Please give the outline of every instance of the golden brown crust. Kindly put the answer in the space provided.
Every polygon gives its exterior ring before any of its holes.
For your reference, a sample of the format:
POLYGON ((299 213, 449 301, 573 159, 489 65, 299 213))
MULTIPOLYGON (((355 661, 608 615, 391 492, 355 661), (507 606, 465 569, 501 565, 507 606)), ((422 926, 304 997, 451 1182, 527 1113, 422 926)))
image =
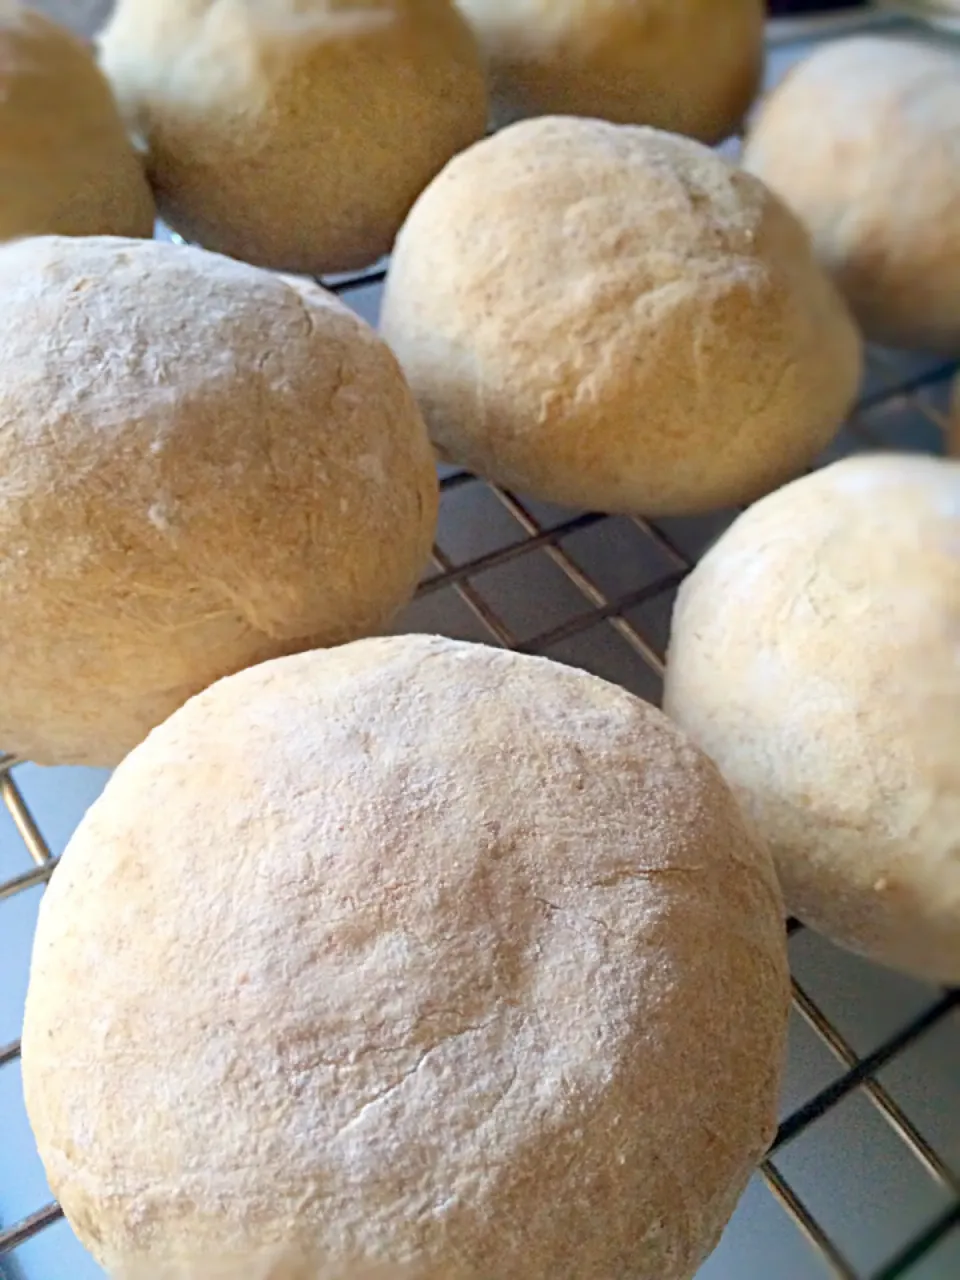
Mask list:
POLYGON ((367 1263, 406 1264, 419 1280, 688 1280, 717 1238, 773 1132, 789 994, 781 902, 771 864, 712 765, 655 709, 590 675, 538 659, 432 637, 397 637, 281 659, 218 683, 177 712, 122 764, 74 836, 41 906, 23 1039, 24 1094, 49 1179, 76 1231, 109 1268, 183 1265, 193 1280, 205 1258, 244 1260, 280 1248, 340 1277, 367 1263))
POLYGON ((423 424, 392 355, 367 326, 317 286, 289 282, 215 255, 158 242, 46 239, 19 242, 0 249, 0 345, 5 361, 0 393, 0 738, 3 748, 46 763, 114 763, 182 701, 220 676, 267 657, 377 632, 410 596, 429 554, 437 502, 436 472, 423 424))

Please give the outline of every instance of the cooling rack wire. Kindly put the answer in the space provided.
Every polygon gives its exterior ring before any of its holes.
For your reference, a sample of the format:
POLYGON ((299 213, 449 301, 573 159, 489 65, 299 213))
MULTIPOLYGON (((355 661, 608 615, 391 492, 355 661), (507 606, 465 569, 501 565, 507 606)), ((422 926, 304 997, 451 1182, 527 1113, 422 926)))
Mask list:
MULTIPOLYGON (((733 511, 702 519, 652 521, 557 510, 495 488, 458 469, 441 471, 441 519, 431 567, 398 630, 434 630, 582 665, 658 702, 670 613, 677 587, 704 551, 737 514, 733 511)), ((960 1024, 960 991, 933 991, 912 1000, 910 1013, 867 1047, 809 989, 794 965, 794 1029, 814 1037, 825 1062, 822 1085, 787 1109, 757 1182, 793 1222, 808 1246, 809 1277, 832 1276, 847 1280, 956 1280, 960 1272, 942 1251, 960 1259, 960 1153, 944 1150, 902 1103, 888 1080, 903 1063, 909 1076, 912 1051, 948 1026, 960 1024), (791 1175, 789 1153, 807 1134, 827 1126, 854 1097, 865 1102, 921 1178, 930 1184, 932 1210, 875 1265, 861 1266, 841 1238, 835 1213, 827 1224, 808 1179, 800 1190, 791 1175)), ((894 448, 940 453, 953 364, 871 349, 859 404, 820 463, 863 450, 894 448)), ((23 847, 23 870, 0 882, 0 906, 49 881, 58 861, 18 782, 18 761, 0 754, 0 796, 23 847)), ((0 1280, 49 1280, 18 1269, 18 1252, 63 1217, 56 1203, 38 1204, 33 1211, 0 1229, 0 1280)), ((379 269, 325 283, 369 315, 384 275, 379 269)), ((0 1073, 17 1069, 19 1041, 0 1045, 0 1073)), ((760 1274, 746 1255, 733 1268, 715 1274, 734 1280, 760 1274)), ((960 1114, 960 1057, 948 1069, 955 1091, 946 1105, 960 1114)), ((870 1186, 880 1170, 861 1166, 846 1173, 870 1186)), ((0 914, 0 986, 8 958, 0 914)), ((789 923, 791 952, 806 934, 801 925, 789 923)))

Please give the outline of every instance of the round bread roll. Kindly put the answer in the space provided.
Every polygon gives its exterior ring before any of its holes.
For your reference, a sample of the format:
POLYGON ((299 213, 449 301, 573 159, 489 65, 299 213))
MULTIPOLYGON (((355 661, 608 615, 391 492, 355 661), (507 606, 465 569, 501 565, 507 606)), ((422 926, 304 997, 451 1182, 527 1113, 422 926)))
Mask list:
POLYGON ((483 135, 486 119, 486 90, 479 52, 467 25, 449 0, 261 0, 122 0, 101 39, 101 58, 132 128, 143 138, 162 217, 174 230, 208 247, 269 268, 312 274, 361 268, 389 251, 397 231, 417 195, 451 156, 483 135))
POLYGON ((154 203, 141 166, 128 139, 110 89, 89 51, 76 37, 41 14, 11 0, 0 1, 0 241, 34 234, 153 236, 154 203))
POLYGON ((648 124, 715 143, 737 130, 759 87, 763 70, 765 5, 762 0, 597 0, 570 4, 570 0, 456 0, 477 33, 488 60, 495 117, 502 122, 529 115, 564 114, 598 117, 621 123, 648 124))
POLYGON ((24 1094, 48 1178, 76 1232, 110 1272, 178 1264, 201 1276, 206 1258, 237 1260, 277 1247, 302 1264, 302 1280, 376 1263, 406 1265, 418 1280, 686 1280, 713 1246, 773 1132, 788 1001, 782 902, 768 853, 751 833, 715 767, 654 708, 597 678, 545 660, 432 637, 404 635, 281 659, 221 681, 179 710, 124 761, 77 830, 41 906, 23 1038, 24 1094))
POLYGON ((869 338, 892 346, 917 347, 953 354, 960 352, 960 59, 953 51, 918 42, 865 35, 825 45, 792 72, 766 102, 747 140, 743 164, 781 195, 809 228, 820 260, 833 274, 869 338))
POLYGON ((366 325, 317 286, 282 279, 214 255, 159 242, 38 238, 0 248, 0 347, 4 361, 0 397, 0 746, 41 763, 113 764, 183 701, 221 676, 280 653, 349 640, 379 630, 408 599, 428 556, 437 506, 436 472, 423 424, 393 356, 366 325))
POLYGON ((853 457, 794 483, 750 509, 712 549, 680 590, 673 625, 663 706, 716 761, 773 849, 788 908, 801 919, 837 942, 878 961, 934 981, 960 984, 960 665, 960 464, 918 456, 853 457))
POLYGON ((855 395, 860 371, 860 339, 835 289, 812 261, 806 237, 791 215, 756 181, 697 143, 650 129, 568 118, 546 118, 513 126, 455 159, 419 199, 399 237, 385 291, 380 327, 404 366, 441 455, 511 489, 564 505, 653 515, 697 512, 756 497, 801 470, 832 437, 855 395))

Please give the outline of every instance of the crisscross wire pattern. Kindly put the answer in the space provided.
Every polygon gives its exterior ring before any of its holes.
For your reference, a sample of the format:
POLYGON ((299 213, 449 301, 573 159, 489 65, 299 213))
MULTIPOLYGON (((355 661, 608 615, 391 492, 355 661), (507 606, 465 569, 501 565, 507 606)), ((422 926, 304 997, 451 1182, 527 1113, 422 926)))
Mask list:
MULTIPOLYGON (((442 473, 441 519, 432 565, 399 629, 438 631, 584 665, 655 702, 659 696, 671 607, 678 584, 737 513, 696 520, 649 521, 556 510, 490 486, 457 469, 442 473)), ((940 1029, 960 1019, 960 992, 932 991, 922 1006, 867 1051, 859 1050, 798 977, 794 981, 795 1020, 809 1030, 835 1066, 827 1083, 784 1113, 777 1139, 761 1171, 762 1183, 809 1244, 809 1277, 832 1276, 847 1280, 944 1280, 958 1272, 927 1265, 944 1245, 960 1237, 960 1163, 916 1123, 885 1080, 889 1070, 940 1029), (937 1209, 877 1266, 860 1268, 793 1183, 785 1155, 813 1129, 826 1125, 853 1096, 864 1099, 923 1177, 937 1189, 937 1209)), ((823 461, 861 450, 892 448, 940 452, 952 365, 873 350, 859 404, 823 461)), ((0 905, 48 881, 58 862, 43 834, 43 820, 31 812, 17 779, 17 760, 0 754, 0 797, 25 848, 24 870, 0 883, 0 905)), ((41 1204, 19 1221, 0 1227, 0 1278, 4 1261, 62 1217, 57 1204, 41 1204)), ((368 313, 375 308, 382 269, 324 283, 368 313)), ((0 1044, 0 1073, 18 1062, 19 1043, 0 1044)), ((729 1274, 737 1280, 758 1274, 746 1256, 729 1274)), ((960 1113, 960 1059, 956 1063, 954 1109, 960 1113)), ((791 946, 805 933, 797 922, 790 922, 791 946)), ((0 947, 0 985, 4 980, 5 950, 0 947)), ((867 1167, 857 1174, 869 1182, 873 1172, 867 1167)))

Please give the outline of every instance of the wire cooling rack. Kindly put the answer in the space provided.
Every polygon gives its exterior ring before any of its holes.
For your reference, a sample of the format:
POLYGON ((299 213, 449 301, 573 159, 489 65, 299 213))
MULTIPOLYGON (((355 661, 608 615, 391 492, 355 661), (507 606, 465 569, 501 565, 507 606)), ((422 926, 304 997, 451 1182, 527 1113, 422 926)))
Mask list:
MULTIPOLYGON (((653 701, 659 697, 668 621, 676 589, 700 555, 737 513, 729 512, 707 519, 660 522, 560 511, 516 497, 455 469, 442 475, 442 512, 433 565, 400 629, 431 629, 577 663, 619 680, 653 701), (463 560, 460 547, 467 529, 473 550, 478 536, 488 548, 463 560)), ((794 979, 794 1009, 834 1059, 840 1074, 784 1117, 776 1142, 761 1172, 767 1188, 803 1233, 826 1274, 849 1280, 896 1280, 907 1275, 960 1227, 960 1169, 925 1135, 883 1081, 884 1071, 960 1010, 960 992, 932 993, 927 1005, 862 1055, 803 985, 794 979), (948 1198, 943 1207, 878 1268, 859 1271, 794 1186, 781 1158, 809 1129, 823 1122, 854 1093, 866 1099, 919 1168, 948 1198)), ((940 451, 951 365, 872 352, 860 404, 824 460, 853 451, 892 447, 940 451)), ((0 902, 47 882, 57 862, 18 785, 15 760, 0 756, 0 794, 33 865, 0 884, 0 902)), ((0 1231, 0 1255, 14 1251, 60 1218, 60 1210, 52 1202, 0 1231)), ((346 299, 359 290, 372 291, 383 277, 376 271, 332 285, 346 299)), ((0 1071, 17 1061, 19 1044, 0 1045, 0 1071)), ((958 1060, 955 1105, 960 1110, 960 1064, 958 1060)), ((794 937, 803 931, 795 922, 789 927, 794 937)), ((869 1180, 873 1171, 860 1169, 857 1175, 869 1180)), ((812 1261, 811 1277, 821 1273, 812 1261)))
MULTIPOLYGON (((819 1275, 851 1280, 955 1280, 960 1274, 960 1129, 946 1141, 927 1112, 960 1115, 960 993, 910 986, 905 996, 902 979, 870 969, 875 1008, 884 1011, 868 1036, 842 1000, 821 998, 805 945, 821 945, 794 921, 789 926, 794 975, 794 1048, 818 1056, 817 1085, 788 1100, 775 1143, 750 1191, 758 1208, 737 1242, 737 1254, 706 1265, 712 1280, 814 1280, 819 1275), (801 1259, 775 1246, 774 1263, 754 1255, 750 1228, 776 1205, 806 1244, 801 1259), (861 1189, 853 1207, 833 1204, 819 1177, 818 1152, 831 1144, 840 1184, 861 1189), (885 1220, 902 1218, 897 1163, 908 1171, 914 1208, 910 1229, 884 1230, 885 1220), (848 1138, 878 1121, 885 1132, 867 1160, 848 1138), (939 1082, 917 1062, 938 1037, 944 1038, 939 1082), (812 1135, 819 1139, 804 1158, 795 1158, 812 1135), (851 1128, 850 1106, 860 1104, 851 1128)), ((438 538, 430 571, 398 629, 434 631, 542 654, 587 668, 658 702, 670 615, 677 587, 700 556, 737 514, 734 510, 703 519, 657 521, 564 511, 514 496, 455 469, 444 469, 438 538)), ((891 448, 941 452, 952 364, 872 350, 858 406, 821 462, 858 451, 891 448)), ((47 883, 58 861, 25 795, 17 760, 0 754, 0 797, 23 846, 23 869, 0 881, 0 907, 47 883)), ((48 1275, 19 1262, 25 1250, 63 1217, 57 1205, 39 1202, 19 1220, 0 1228, 0 1280, 49 1280, 48 1275)), ((375 312, 382 270, 325 283, 368 316, 375 312)), ((20 1043, 0 1044, 0 1074, 17 1069, 20 1043)), ((829 951, 820 962, 834 977, 857 960, 829 951)), ((0 989, 12 958, 5 943, 0 946, 0 989)), ((6 1132, 0 1115, 0 1158, 6 1132)))

